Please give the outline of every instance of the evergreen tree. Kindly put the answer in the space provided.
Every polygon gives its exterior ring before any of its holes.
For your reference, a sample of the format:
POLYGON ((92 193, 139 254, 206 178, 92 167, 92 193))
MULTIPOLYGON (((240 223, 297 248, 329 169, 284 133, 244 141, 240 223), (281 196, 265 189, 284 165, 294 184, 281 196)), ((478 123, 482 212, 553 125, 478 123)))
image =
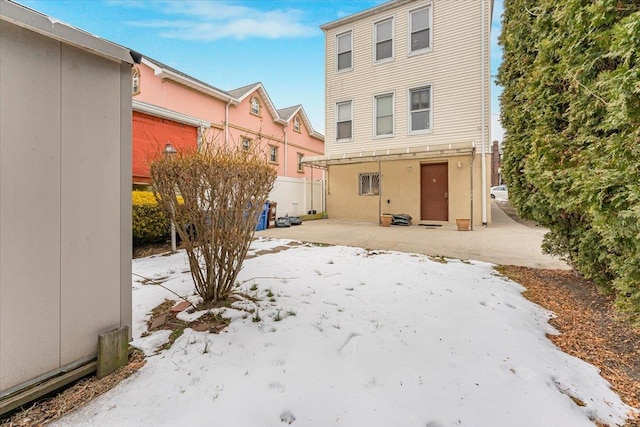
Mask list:
POLYGON ((500 44, 504 47, 503 62, 499 70, 498 81, 505 89, 501 98, 501 120, 506 131, 503 167, 505 178, 510 187, 510 199, 519 214, 549 228, 543 246, 545 252, 561 256, 585 277, 595 280, 604 291, 615 291, 619 308, 640 313, 640 0, 506 0, 500 44))

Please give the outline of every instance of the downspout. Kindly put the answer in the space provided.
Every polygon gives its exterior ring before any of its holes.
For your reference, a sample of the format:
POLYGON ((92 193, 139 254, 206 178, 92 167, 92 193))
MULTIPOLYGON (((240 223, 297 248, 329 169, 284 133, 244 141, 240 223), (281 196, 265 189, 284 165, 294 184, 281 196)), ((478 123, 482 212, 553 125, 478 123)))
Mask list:
POLYGON ((229 134, 229 106, 231 102, 231 100, 230 100, 226 103, 225 108, 225 127, 224 146, 226 147, 228 146, 229 134))
POLYGON ((314 187, 313 172, 314 168, 311 168, 311 180, 310 178, 311 184, 310 192, 311 198, 310 208, 312 215, 314 212, 313 213, 314 195, 314 187))
POLYGON ((482 131, 481 140, 481 192, 482 214, 482 223, 483 227, 487 227, 487 201, 486 195, 487 191, 486 168, 486 86, 485 82, 486 78, 486 63, 485 52, 486 48, 485 19, 485 0, 481 0, 481 23, 482 27, 481 40, 481 133, 482 131))
POLYGON ((322 170, 322 175, 321 184, 322 182, 321 189, 322 193, 321 200, 321 207, 323 215, 323 219, 326 212, 326 174, 324 170, 322 170))
POLYGON ((474 224, 473 222, 474 216, 473 211, 474 213, 474 185, 473 187, 474 180, 473 176, 474 170, 475 148, 475 142, 471 152, 470 171, 470 214, 471 230, 473 231, 474 224))
POLYGON ((379 158, 378 162, 378 166, 379 186, 379 191, 378 189, 379 197, 379 212, 378 214, 379 224, 381 224, 381 217, 382 213, 381 208, 382 202, 382 197, 383 183, 381 171, 381 161, 379 158))
POLYGON ((286 127, 283 127, 284 141, 284 176, 288 177, 288 135, 286 129, 286 127))

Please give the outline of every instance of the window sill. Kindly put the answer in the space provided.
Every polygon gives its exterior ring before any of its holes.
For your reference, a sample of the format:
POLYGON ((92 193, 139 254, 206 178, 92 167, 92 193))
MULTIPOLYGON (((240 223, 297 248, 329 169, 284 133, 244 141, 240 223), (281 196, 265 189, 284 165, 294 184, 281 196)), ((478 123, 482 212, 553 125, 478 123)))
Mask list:
POLYGON ((344 143, 353 142, 353 138, 349 138, 347 139, 337 139, 336 142, 339 143, 344 143))
POLYGON ((353 71, 353 67, 349 67, 351 68, 342 69, 340 70, 336 69, 336 74, 340 74, 349 72, 353 71))
POLYGON ((410 57, 418 56, 427 54, 431 52, 432 52, 432 48, 424 48, 426 49, 416 50, 418 51, 409 52, 407 56, 410 57))
POLYGON ((394 57, 389 57, 391 58, 386 58, 379 60, 374 60, 373 64, 374 66, 389 63, 394 61, 394 57))
POLYGON ((413 131, 409 131, 408 134, 409 136, 420 135, 431 134, 434 132, 430 129, 426 129, 426 130, 413 131))
POLYGON ((393 134, 374 135, 373 138, 374 139, 386 139, 395 137, 395 134, 391 133, 393 134))

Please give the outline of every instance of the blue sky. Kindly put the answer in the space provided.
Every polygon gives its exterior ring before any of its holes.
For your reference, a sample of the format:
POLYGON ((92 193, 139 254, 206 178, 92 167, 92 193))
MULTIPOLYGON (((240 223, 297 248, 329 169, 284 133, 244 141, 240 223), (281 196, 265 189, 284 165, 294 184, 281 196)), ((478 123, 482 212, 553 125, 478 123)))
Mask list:
MULTIPOLYGON (((142 53, 223 90, 229 90, 259 81, 263 83, 277 109, 302 103, 316 131, 324 133, 324 37, 320 25, 386 2, 382 0, 282 0, 278 1, 252 0, 233 1, 217 0, 16 0, 21 4, 88 32, 142 53)), ((491 45, 491 74, 495 77, 501 56, 497 44, 503 0, 495 0, 491 45)), ((495 85, 492 89, 492 115, 500 114, 495 85)), ((492 139, 499 136, 494 128, 492 139)))

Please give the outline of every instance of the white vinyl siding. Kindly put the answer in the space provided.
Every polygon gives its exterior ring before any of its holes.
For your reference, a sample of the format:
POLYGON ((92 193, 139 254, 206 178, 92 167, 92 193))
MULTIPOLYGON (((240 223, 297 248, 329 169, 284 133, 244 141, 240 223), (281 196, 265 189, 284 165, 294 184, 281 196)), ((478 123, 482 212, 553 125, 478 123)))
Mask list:
POLYGON ((394 97, 392 92, 388 94, 385 94, 374 97, 375 127, 375 131, 374 135, 377 137, 386 136, 393 136, 394 126, 393 127, 394 121, 394 97))
POLYGON ((427 52, 431 50, 431 41, 432 37, 431 24, 431 6, 427 6, 410 12, 410 27, 408 40, 409 44, 409 53, 412 54, 427 52))
POLYGON ((336 104, 336 130, 337 128, 336 139, 339 141, 347 141, 351 140, 353 136, 352 109, 352 101, 348 101, 336 104))
POLYGON ((352 32, 348 30, 348 32, 341 34, 336 37, 336 50, 337 56, 336 61, 337 67, 337 71, 346 71, 352 69, 352 32))
POLYGON ((409 90, 409 133, 423 133, 429 131, 431 128, 431 113, 432 109, 431 104, 431 88, 429 85, 409 90))
MULTIPOLYGON (((483 82, 481 75, 481 3, 457 1, 403 3, 396 8, 327 30, 325 44, 326 111, 325 134, 331 136, 326 140, 325 155, 335 155, 365 151, 423 147, 430 144, 473 142, 479 144, 482 139, 482 112, 484 111, 486 124, 490 123, 489 73, 485 74, 486 95, 484 107, 481 103, 481 90, 483 82), (434 31, 432 35, 432 52, 425 55, 408 55, 408 37, 410 33, 410 12, 424 7, 430 8, 434 31), (409 90, 429 85, 431 89, 430 131, 418 134, 410 133, 409 90), (394 16, 394 39, 395 53, 393 61, 375 63, 373 46, 375 23, 388 18, 394 16), (394 92, 393 138, 375 137, 375 96, 394 92), (335 37, 348 31, 353 32, 353 72, 336 73, 335 37), (337 104, 346 100, 352 101, 352 139, 348 145, 337 141, 337 104)), ((489 40, 489 0, 485 4, 486 40, 489 40)), ((488 55, 489 47, 487 42, 484 48, 488 55)))
POLYGON ((374 53, 375 61, 379 62, 380 61, 389 60, 393 58, 393 19, 390 18, 383 21, 376 23, 374 32, 375 38, 375 51, 374 53))

